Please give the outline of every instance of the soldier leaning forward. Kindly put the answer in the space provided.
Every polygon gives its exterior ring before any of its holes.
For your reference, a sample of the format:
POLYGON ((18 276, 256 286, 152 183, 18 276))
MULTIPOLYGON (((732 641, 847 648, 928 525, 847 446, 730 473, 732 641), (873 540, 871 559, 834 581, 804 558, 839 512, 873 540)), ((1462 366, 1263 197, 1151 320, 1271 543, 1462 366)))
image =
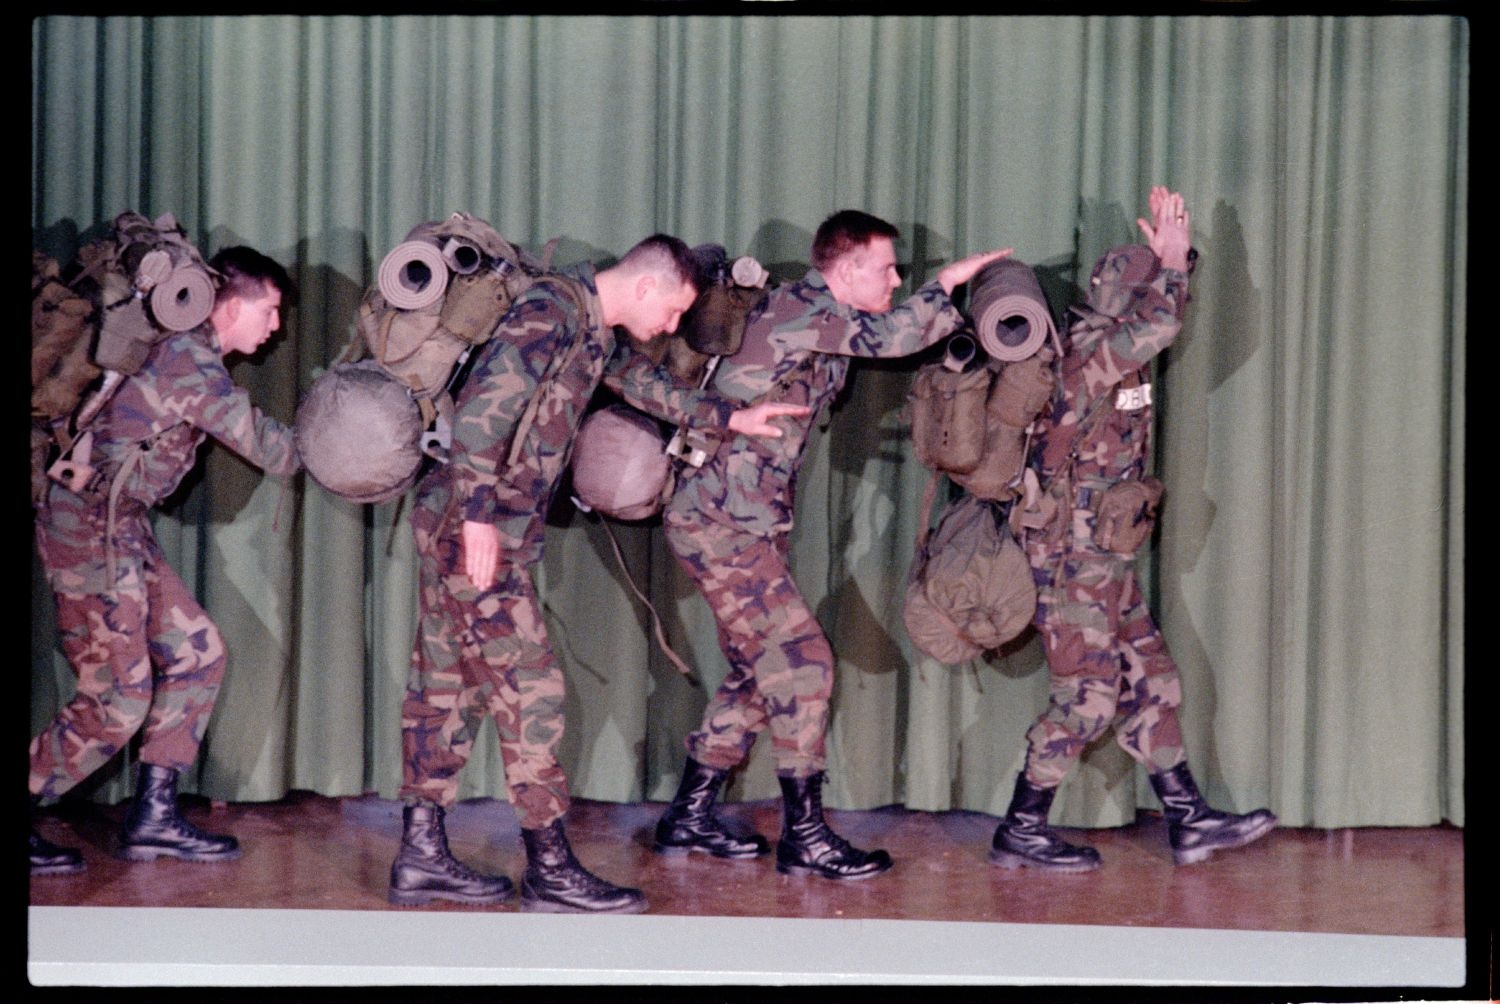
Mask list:
POLYGON ((550 645, 530 572, 542 559, 545 515, 588 401, 601 380, 631 403, 660 418, 757 435, 781 435, 765 418, 800 410, 775 403, 741 410, 711 394, 684 386, 614 337, 617 325, 640 341, 671 332, 698 294, 695 266, 685 244, 658 234, 636 245, 614 266, 597 272, 587 263, 540 281, 517 300, 479 355, 457 398, 450 463, 431 472, 419 486, 412 522, 420 563, 420 619, 403 715, 404 837, 390 873, 389 898, 400 905, 418 905, 436 898, 479 904, 500 902, 514 891, 508 878, 477 873, 451 857, 442 821, 485 715, 494 716, 509 796, 519 818, 528 863, 522 881, 523 910, 631 913, 646 909, 641 891, 613 885, 582 868, 569 848, 561 820, 570 803, 566 779, 555 755, 563 730, 564 683, 559 662, 550 645))
POLYGON ((1182 695, 1177 669, 1144 601, 1133 568, 1134 551, 1149 537, 1162 487, 1145 473, 1151 417, 1150 361, 1176 337, 1187 298, 1190 250, 1188 216, 1180 195, 1157 186, 1149 197, 1153 221, 1138 221, 1150 244, 1116 247, 1101 258, 1092 272, 1086 305, 1075 307, 1056 394, 1041 418, 1033 457, 1043 492, 1019 518, 1039 595, 1035 618, 1047 658, 1051 681, 1049 706, 1027 733, 1028 753, 1008 811, 995 834, 990 859, 1002 866, 1085 872, 1099 866, 1096 850, 1065 843, 1046 823, 1056 789, 1087 746, 1113 724, 1118 743, 1148 770, 1150 781, 1165 807, 1174 859, 1182 865, 1257 839, 1275 826, 1275 816, 1263 808, 1242 816, 1214 811, 1203 801, 1188 770, 1177 714, 1182 695))
POLYGON ((954 289, 1009 250, 976 255, 949 265, 894 310, 890 294, 899 284, 893 240, 899 233, 888 222, 847 209, 824 221, 814 238, 811 269, 802 280, 774 290, 748 320, 741 349, 718 367, 712 386, 736 401, 784 400, 808 406, 807 416, 784 423, 788 434, 771 444, 738 437, 725 440, 700 470, 685 469, 663 517, 668 545, 711 606, 730 671, 705 710, 701 727, 686 738, 688 757, 679 790, 657 826, 654 847, 662 854, 701 852, 724 858, 752 857, 770 851, 764 837, 732 834, 712 814, 712 804, 729 770, 745 759, 758 733, 769 728, 784 802, 784 827, 777 848, 777 870, 840 879, 868 878, 892 866, 887 852, 856 849, 828 827, 821 812, 821 791, 834 664, 829 643, 789 573, 788 556, 796 474, 815 418, 842 389, 852 357, 892 357, 914 353, 952 332, 963 320, 949 298, 954 289))
MULTIPOLYGON (((228 375, 222 359, 232 353, 254 353, 280 325, 280 303, 293 287, 283 266, 246 247, 222 249, 209 264, 224 277, 208 322, 188 331, 171 333, 156 344, 138 371, 123 382, 91 423, 91 465, 98 475, 76 489, 49 482, 37 506, 35 526, 39 555, 54 595, 63 650, 78 678, 76 694, 29 746, 32 804, 58 797, 97 770, 144 728, 136 795, 125 819, 117 854, 129 860, 149 860, 164 855, 192 861, 230 860, 241 853, 234 836, 207 834, 180 817, 176 804, 177 777, 195 761, 225 669, 226 649, 219 630, 166 561, 152 533, 149 510, 172 492, 193 467, 198 446, 209 435, 272 475, 289 476, 300 468, 290 429, 261 413, 228 375)), ((81 854, 43 840, 31 831, 31 874, 64 874, 83 870, 81 854)))

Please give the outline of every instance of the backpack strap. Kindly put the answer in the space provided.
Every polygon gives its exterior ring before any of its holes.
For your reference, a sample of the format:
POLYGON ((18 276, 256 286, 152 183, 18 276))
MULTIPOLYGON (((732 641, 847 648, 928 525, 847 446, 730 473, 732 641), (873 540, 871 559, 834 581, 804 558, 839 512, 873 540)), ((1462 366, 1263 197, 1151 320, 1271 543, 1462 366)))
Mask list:
MULTIPOLYGON (((543 375, 536 390, 531 396, 517 423, 507 457, 507 465, 512 466, 517 463, 527 435, 534 422, 541 403, 549 385, 575 358, 586 338, 586 332, 573 340, 564 352, 554 355, 543 375)), ((587 304, 586 297, 576 281, 560 275, 550 275, 538 280, 538 283, 545 282, 568 297, 577 311, 587 319, 587 304)))
POLYGON ((663 653, 689 682, 696 687, 699 683, 690 667, 672 648, 666 639, 661 619, 658 612, 648 598, 637 585, 624 559, 622 551, 612 530, 609 525, 609 521, 601 518, 600 522, 608 537, 616 560, 630 589, 651 614, 654 635, 663 653))

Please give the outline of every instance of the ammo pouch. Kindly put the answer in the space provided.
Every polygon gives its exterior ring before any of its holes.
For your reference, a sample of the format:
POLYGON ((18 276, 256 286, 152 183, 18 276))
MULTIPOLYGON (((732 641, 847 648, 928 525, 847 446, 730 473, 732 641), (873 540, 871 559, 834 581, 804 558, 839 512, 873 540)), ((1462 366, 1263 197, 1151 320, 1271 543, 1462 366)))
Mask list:
POLYGON ((992 373, 988 368, 980 367, 968 372, 956 372, 939 365, 929 365, 919 369, 909 394, 913 449, 918 461, 930 469, 954 475, 974 471, 984 457, 986 442, 986 406, 989 397, 992 373))
POLYGON ((444 330, 466 343, 472 345, 483 344, 493 333, 514 299, 513 288, 516 284, 498 271, 492 268, 470 274, 455 276, 447 288, 439 316, 439 323, 444 330))
POLYGON ((1155 477, 1145 477, 1139 480, 1127 480, 1116 483, 1104 492, 1098 506, 1094 532, 1094 543, 1101 549, 1128 556, 1133 555, 1150 536, 1165 486, 1155 477))
POLYGON ((985 499, 1004 501, 1021 493, 1018 477, 1025 467, 1029 444, 1028 429, 1050 398, 1054 388, 1054 378, 1047 360, 1038 355, 1025 360, 1004 365, 993 379, 985 408, 985 436, 981 461, 972 471, 949 473, 953 480, 972 494, 985 499))

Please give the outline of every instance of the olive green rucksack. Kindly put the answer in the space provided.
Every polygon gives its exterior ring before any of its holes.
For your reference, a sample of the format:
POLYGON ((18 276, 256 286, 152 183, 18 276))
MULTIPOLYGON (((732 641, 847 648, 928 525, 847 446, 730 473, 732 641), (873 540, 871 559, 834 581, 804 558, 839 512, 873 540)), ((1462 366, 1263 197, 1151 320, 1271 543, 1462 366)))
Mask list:
POLYGON ((490 338, 514 301, 544 276, 581 305, 586 295, 576 281, 549 271, 554 241, 538 259, 502 237, 490 223, 466 213, 454 212, 446 219, 421 223, 381 260, 376 280, 363 297, 352 339, 327 371, 314 381, 298 410, 294 429, 299 453, 312 479, 333 493, 356 502, 383 502, 403 494, 417 479, 424 456, 446 463, 453 416, 453 400, 471 352, 490 338))
POLYGON ((78 490, 92 479, 88 426, 121 383, 141 367, 153 346, 170 332, 190 330, 209 320, 218 279, 170 212, 152 220, 128 210, 114 219, 109 235, 84 245, 66 271, 43 253, 33 253, 32 316, 32 485, 37 499, 47 476, 78 490), (48 465, 53 443, 58 451, 56 460, 48 465))

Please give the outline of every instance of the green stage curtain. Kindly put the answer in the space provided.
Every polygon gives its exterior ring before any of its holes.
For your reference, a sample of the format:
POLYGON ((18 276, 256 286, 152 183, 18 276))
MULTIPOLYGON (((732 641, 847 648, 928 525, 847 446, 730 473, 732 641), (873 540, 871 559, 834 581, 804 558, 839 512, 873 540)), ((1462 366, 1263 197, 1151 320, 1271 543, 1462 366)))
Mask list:
MULTIPOLYGON (((468 210, 531 250, 558 236, 557 262, 612 259, 655 230, 757 256, 781 279, 801 276, 814 227, 837 208, 860 207, 894 221, 913 286, 958 255, 1004 245, 1037 269, 1059 315, 1102 250, 1131 240, 1153 182, 1185 192, 1201 257, 1183 334, 1157 364, 1156 469, 1168 492, 1157 544, 1142 562, 1162 628, 1181 667, 1189 759, 1211 802, 1230 809, 1269 805, 1291 826, 1462 824, 1464 346, 1469 28, 1462 18, 708 17, 56 17, 32 21, 32 244, 66 258, 88 231, 126 209, 175 214, 206 253, 243 241, 285 262, 302 288, 284 336, 231 371, 269 413, 289 422, 301 395, 350 338, 357 304, 383 256, 416 223, 468 210)), ((290 790, 393 796, 401 780, 399 715, 415 620, 415 568, 405 506, 348 504, 300 477, 284 489, 218 447, 156 522, 165 550, 224 630, 232 657, 191 789, 227 800, 274 800, 290 790)), ((1004 812, 1030 724, 1048 695, 1037 641, 955 668, 917 655, 899 615, 926 474, 912 458, 902 409, 916 360, 858 364, 800 476, 793 570, 838 652, 828 804, 1004 812)), ((669 798, 707 694, 727 672, 706 607, 677 570, 656 526, 621 527, 627 559, 700 677, 689 684, 662 658, 594 520, 559 500, 538 579, 569 685, 564 759, 576 796, 623 801, 669 798)), ((1118 826, 1153 801, 1140 770, 1106 737, 1064 784, 1053 820, 1067 825, 1118 826)), ((34 568, 31 723, 39 730, 73 686, 54 641, 50 599, 34 568)), ((464 776, 460 796, 505 796, 497 748, 486 735, 464 776)), ((728 796, 773 797, 773 764, 763 741, 728 796)), ((128 790, 125 756, 84 786, 87 797, 114 801, 128 790)))

